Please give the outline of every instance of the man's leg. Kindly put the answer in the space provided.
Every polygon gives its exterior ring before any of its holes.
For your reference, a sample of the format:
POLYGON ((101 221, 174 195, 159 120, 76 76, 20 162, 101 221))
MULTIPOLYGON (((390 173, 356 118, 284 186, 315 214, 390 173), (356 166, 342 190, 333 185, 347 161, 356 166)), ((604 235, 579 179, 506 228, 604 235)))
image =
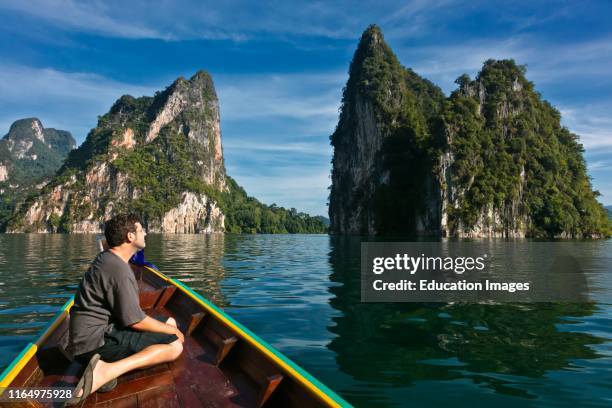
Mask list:
MULTIPOLYGON (((169 344, 154 344, 132 355, 117 361, 108 363, 101 360, 97 363, 93 373, 93 381, 91 394, 108 382, 130 371, 176 360, 181 355, 183 348, 181 340, 176 340, 169 344)), ((177 328, 176 320, 171 317, 166 320, 166 323, 177 328)))
POLYGON ((182 352, 183 348, 181 341, 177 340, 169 344, 158 344, 152 345, 137 353, 116 362, 108 363, 101 360, 97 363, 93 372, 93 382, 91 391, 92 393, 106 383, 130 371, 176 360, 182 352))

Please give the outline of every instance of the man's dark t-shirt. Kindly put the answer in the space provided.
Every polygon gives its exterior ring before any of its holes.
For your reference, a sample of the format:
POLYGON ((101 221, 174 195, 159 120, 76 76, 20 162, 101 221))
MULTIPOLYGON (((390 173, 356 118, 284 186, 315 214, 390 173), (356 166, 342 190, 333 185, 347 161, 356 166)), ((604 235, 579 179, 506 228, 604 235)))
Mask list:
POLYGON ((146 315, 140 307, 137 282, 129 265, 113 252, 106 250, 98 255, 82 279, 72 307, 70 313, 70 336, 69 352, 76 356, 96 349, 104 345, 104 334, 110 332, 114 326, 123 327, 129 326, 144 319, 146 315))

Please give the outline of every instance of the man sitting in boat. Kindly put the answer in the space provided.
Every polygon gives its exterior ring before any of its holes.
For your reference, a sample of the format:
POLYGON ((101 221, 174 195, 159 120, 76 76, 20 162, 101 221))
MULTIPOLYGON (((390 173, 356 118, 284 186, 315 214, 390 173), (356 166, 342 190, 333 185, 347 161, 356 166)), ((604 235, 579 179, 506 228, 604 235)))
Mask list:
POLYGON ((145 233, 138 217, 131 215, 118 215, 106 223, 104 234, 109 248, 98 255, 91 265, 80 283, 70 315, 69 342, 69 352, 87 368, 74 391, 75 396, 68 405, 80 402, 94 391, 109 391, 115 387, 119 376, 132 370, 176 360, 182 354, 184 337, 177 327, 175 320, 170 318, 163 322, 147 316, 140 307, 137 282, 128 262, 135 253, 145 247, 145 233))

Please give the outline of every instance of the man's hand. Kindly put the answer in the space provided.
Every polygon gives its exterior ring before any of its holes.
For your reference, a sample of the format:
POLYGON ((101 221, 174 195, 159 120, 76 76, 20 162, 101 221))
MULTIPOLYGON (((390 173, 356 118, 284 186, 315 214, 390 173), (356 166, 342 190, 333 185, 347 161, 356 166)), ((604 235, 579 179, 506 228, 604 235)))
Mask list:
POLYGON ((177 328, 173 326, 170 327, 173 327, 175 330, 173 334, 174 334, 178 337, 182 344, 185 341, 183 333, 177 328))
POLYGON ((166 323, 161 322, 153 318, 146 316, 144 319, 130 326, 130 328, 140 331, 145 331, 158 333, 175 334, 183 344, 184 340, 184 336, 176 326, 166 323))

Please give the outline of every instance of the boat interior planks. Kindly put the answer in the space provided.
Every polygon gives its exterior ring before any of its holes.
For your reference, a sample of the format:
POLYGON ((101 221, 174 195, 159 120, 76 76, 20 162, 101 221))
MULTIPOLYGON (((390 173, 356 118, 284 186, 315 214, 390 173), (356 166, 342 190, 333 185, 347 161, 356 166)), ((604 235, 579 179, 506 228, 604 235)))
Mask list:
MULTIPOLYGON (((80 407, 140 407, 301 407, 351 406, 307 374, 302 377, 298 367, 243 328, 226 315, 181 284, 148 267, 132 266, 139 285, 141 307, 150 316, 163 319, 173 317, 185 335, 184 351, 177 361, 127 373, 120 377, 116 389, 106 393, 93 393, 80 407)), ((13 387, 74 387, 83 371, 82 366, 71 359, 66 351, 69 320, 69 305, 36 347, 36 351, 17 373, 9 384, 13 387)), ((18 406, 61 406, 61 403, 28 402, 18 406)))

